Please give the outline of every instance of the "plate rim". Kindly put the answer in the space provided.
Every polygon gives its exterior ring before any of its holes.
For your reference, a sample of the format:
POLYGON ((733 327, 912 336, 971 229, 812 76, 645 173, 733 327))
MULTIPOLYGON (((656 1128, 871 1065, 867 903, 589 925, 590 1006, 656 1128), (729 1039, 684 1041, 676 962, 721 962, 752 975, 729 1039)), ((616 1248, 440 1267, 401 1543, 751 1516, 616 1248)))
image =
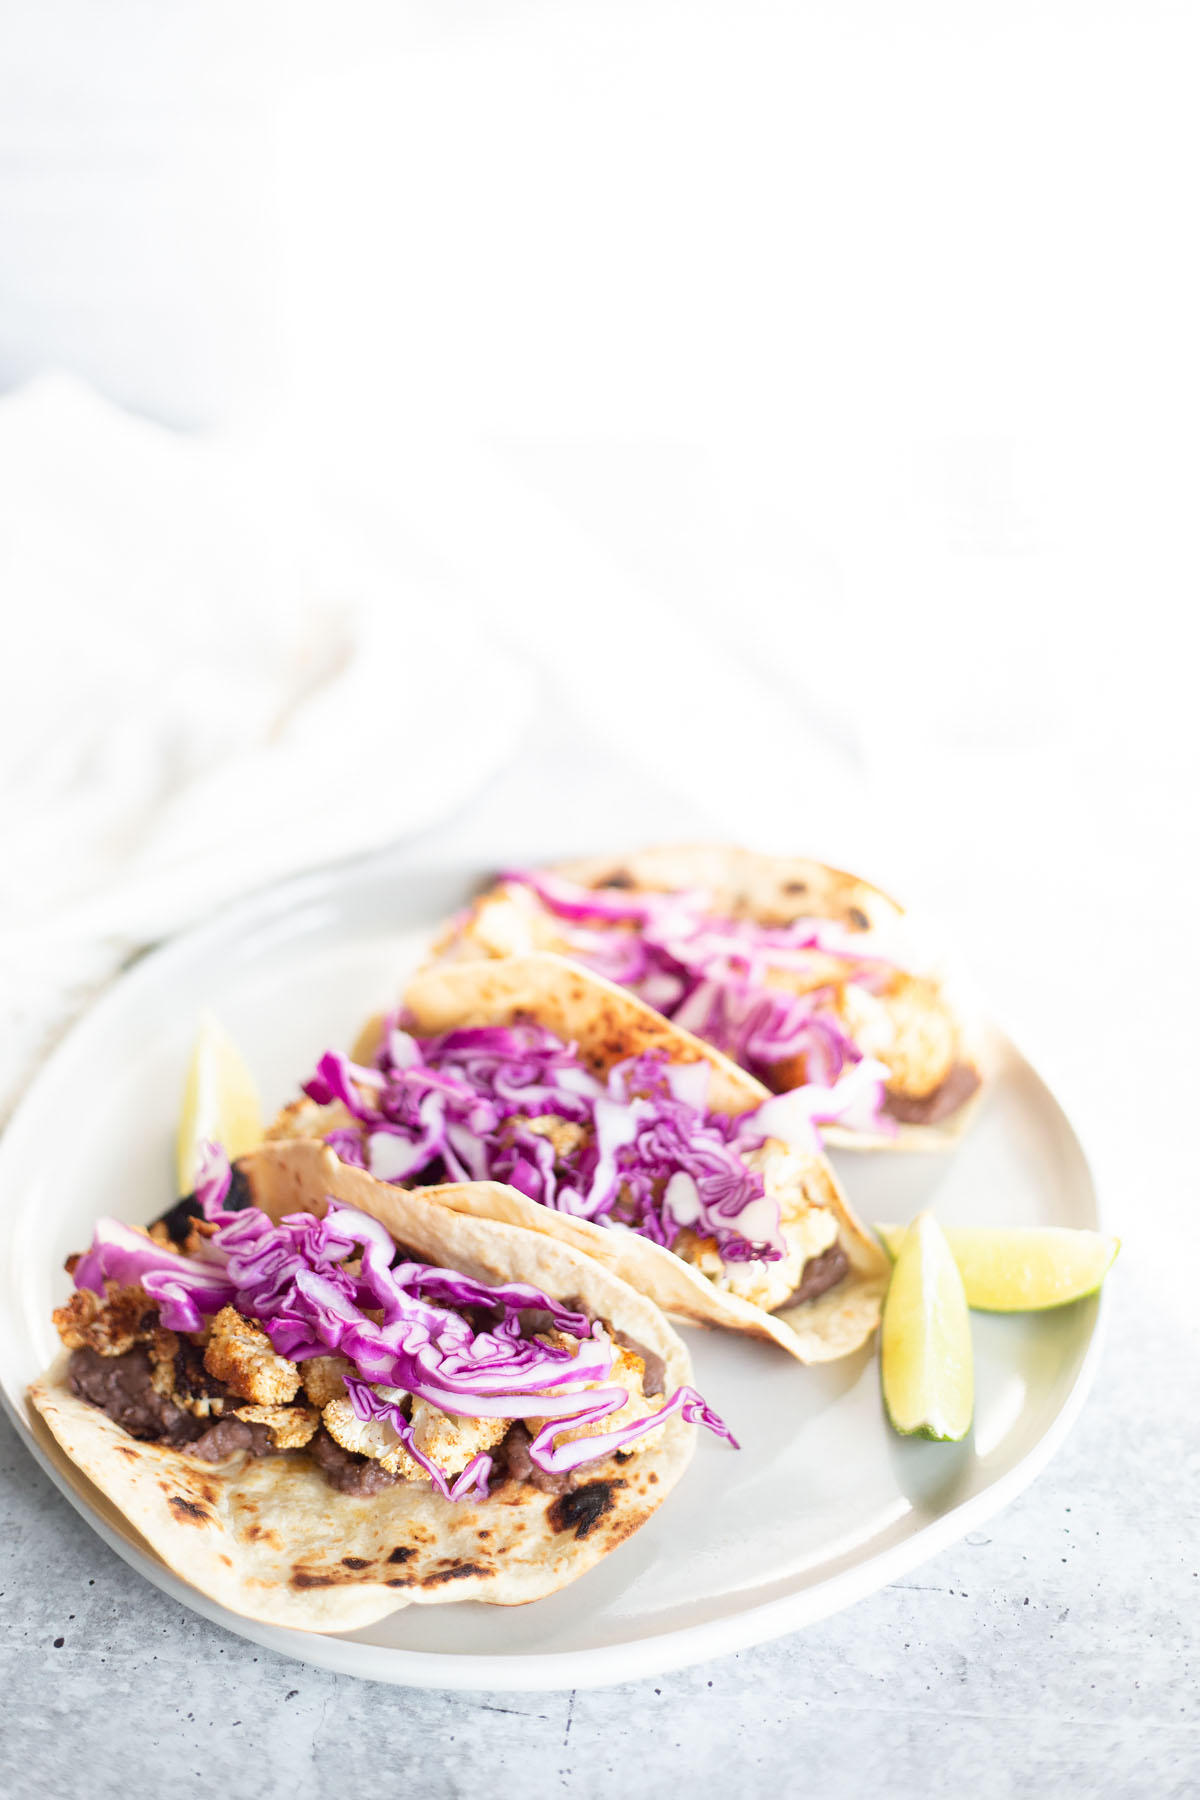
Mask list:
MULTIPOLYGON (((350 1636, 266 1625, 230 1611, 173 1574, 157 1557, 108 1524, 91 1501, 87 1477, 59 1467, 36 1437, 27 1413, 0 1388, 0 1399, 25 1448, 90 1528, 133 1569, 175 1601, 241 1637, 309 1665, 391 1685, 446 1691, 545 1692, 601 1687, 673 1671, 772 1640, 819 1621, 871 1595, 924 1563, 1010 1504, 1047 1466, 1075 1424, 1094 1383, 1107 1333, 1109 1302, 1105 1289, 1078 1304, 1093 1309, 1092 1329, 1073 1382, 1052 1421, 1022 1458, 982 1490, 935 1517, 899 1542, 811 1585, 732 1614, 585 1649, 488 1654, 420 1651, 362 1643, 350 1636)), ((131 987, 156 982, 161 971, 203 949, 207 943, 329 896, 346 883, 383 876, 389 867, 460 880, 465 893, 480 877, 480 865, 461 858, 424 861, 419 843, 360 854, 291 875, 227 902, 206 918, 145 949, 78 1015, 23 1088, 0 1137, 0 1192, 15 1141, 19 1150, 24 1120, 77 1045, 131 987)), ((1033 1070, 1073 1137, 1093 1196, 1098 1230, 1106 1229, 1106 1207, 1086 1145, 1056 1091, 994 1019, 995 1028, 1033 1070)))

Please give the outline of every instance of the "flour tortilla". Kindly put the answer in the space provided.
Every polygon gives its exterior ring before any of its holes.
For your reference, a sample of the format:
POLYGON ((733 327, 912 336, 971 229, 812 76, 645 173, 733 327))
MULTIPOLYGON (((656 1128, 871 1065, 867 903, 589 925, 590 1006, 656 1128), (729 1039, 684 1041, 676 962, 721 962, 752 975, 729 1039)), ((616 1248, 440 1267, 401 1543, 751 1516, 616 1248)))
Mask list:
MULTIPOLYGON (((769 855, 722 844, 653 847, 624 855, 578 859, 556 865, 551 872, 587 888, 613 887, 630 892, 704 891, 717 915, 779 927, 804 916, 829 919, 865 941, 873 937, 884 954, 905 936, 904 909, 886 893, 858 876, 812 859, 769 855)), ((835 1124, 822 1127, 822 1136, 830 1147, 855 1150, 945 1151, 965 1135, 981 1098, 981 1088, 949 1117, 932 1124, 899 1123, 893 1134, 852 1131, 835 1124)), ((475 937, 470 913, 464 923, 457 923, 435 944, 435 953, 460 958, 498 953, 475 937)), ((957 1011, 961 1060, 979 1074, 985 1075, 983 1035, 957 1011)), ((514 944, 514 949, 570 950, 551 924, 544 929, 539 922, 527 944, 514 944)))
POLYGON ((586 888, 616 884, 631 891, 672 891, 703 890, 711 899, 714 911, 724 917, 746 919, 775 927, 803 916, 832 919, 851 932, 879 932, 898 926, 904 915, 900 905, 880 889, 850 873, 810 859, 768 855, 732 846, 693 845, 650 848, 622 857, 578 859, 557 865, 554 872, 586 888))
MULTIPOLYGON (((697 1428, 674 1415, 624 1464, 607 1457, 586 1470, 577 1489, 559 1499, 510 1480, 484 1501, 447 1502, 427 1483, 402 1483, 367 1498, 338 1493, 305 1455, 232 1458, 212 1466, 170 1447, 139 1442, 66 1386, 66 1356, 28 1390, 31 1402, 63 1449, 176 1575, 241 1616, 306 1630, 339 1632, 362 1628, 406 1605, 472 1600, 512 1606, 547 1596, 581 1576, 642 1525, 680 1479, 694 1451, 697 1428)), ((564 1243, 486 1216, 478 1194, 439 1206, 345 1166, 322 1144, 308 1141, 266 1147, 241 1160, 255 1204, 277 1216, 297 1209, 323 1214, 327 1195, 371 1213, 420 1258, 489 1281, 524 1281, 603 1319, 664 1358, 667 1394, 691 1380, 689 1353, 657 1308, 596 1261, 564 1243)))
MULTIPOLYGON (((709 1278, 664 1247, 629 1231, 595 1224, 543 1206, 513 1188, 492 1183, 427 1188, 419 1192, 443 1205, 544 1232, 592 1257, 674 1315, 694 1323, 736 1329, 776 1343, 803 1362, 825 1362, 857 1350, 877 1326, 890 1268, 889 1259, 855 1216, 826 1158, 814 1152, 805 1164, 805 1191, 838 1218, 838 1239, 851 1267, 846 1277, 822 1296, 774 1314, 717 1287, 709 1278)), ((602 1079, 616 1063, 649 1048, 663 1049, 673 1063, 707 1062, 711 1070, 709 1109, 731 1117, 754 1110, 771 1096, 764 1086, 720 1052, 673 1024, 622 988, 554 954, 542 952, 522 957, 435 965, 412 979, 404 1000, 418 1036, 435 1035, 464 1026, 508 1025, 529 1018, 577 1045, 583 1062, 602 1079)))

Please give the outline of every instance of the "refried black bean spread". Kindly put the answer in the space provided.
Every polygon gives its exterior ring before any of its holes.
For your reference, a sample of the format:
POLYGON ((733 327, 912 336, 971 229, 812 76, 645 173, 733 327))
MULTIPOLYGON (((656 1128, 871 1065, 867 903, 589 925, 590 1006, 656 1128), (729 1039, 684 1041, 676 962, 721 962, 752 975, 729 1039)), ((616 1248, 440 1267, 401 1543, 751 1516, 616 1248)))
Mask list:
POLYGON ((120 1356, 105 1356, 90 1348, 74 1349, 68 1363, 68 1380, 72 1393, 98 1407, 136 1439, 166 1443, 207 1461, 217 1461, 239 1450, 256 1455, 271 1454, 274 1448, 269 1427, 230 1416, 207 1422, 194 1417, 154 1390, 152 1361, 146 1351, 138 1347, 120 1356))

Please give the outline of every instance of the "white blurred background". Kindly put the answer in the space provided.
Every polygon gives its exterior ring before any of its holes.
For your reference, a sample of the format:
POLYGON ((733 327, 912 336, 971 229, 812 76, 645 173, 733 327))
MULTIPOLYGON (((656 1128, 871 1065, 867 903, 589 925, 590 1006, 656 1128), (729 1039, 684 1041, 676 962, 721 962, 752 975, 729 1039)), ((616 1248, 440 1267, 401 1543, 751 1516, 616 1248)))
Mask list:
POLYGON ((999 1004, 1077 1095, 1123 1186, 1136 1177, 1132 1114, 1180 1118, 1194 1106, 1197 725, 1194 687, 1200 389, 1195 8, 1153 0, 991 5, 584 0, 316 5, 12 0, 0 26, 0 592, 5 628, 0 738, 8 840, 25 846, 0 886, 18 1015, 11 1069, 45 1033, 47 963, 75 996, 133 946, 272 873, 420 830, 476 859, 709 831, 851 861, 935 912, 999 1004))

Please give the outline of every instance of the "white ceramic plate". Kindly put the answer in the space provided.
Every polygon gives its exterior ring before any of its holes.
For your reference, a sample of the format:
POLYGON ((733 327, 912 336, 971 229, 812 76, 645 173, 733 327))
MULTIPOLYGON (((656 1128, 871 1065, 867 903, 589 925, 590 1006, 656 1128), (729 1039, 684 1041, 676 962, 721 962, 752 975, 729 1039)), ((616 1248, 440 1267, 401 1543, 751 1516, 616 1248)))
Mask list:
MULTIPOLYGON (((394 997, 434 923, 461 902, 472 884, 464 871, 424 871, 393 854, 291 882, 241 904, 144 959, 86 1016, 38 1077, 0 1144, 0 1389, 32 1453, 84 1517, 131 1565, 177 1599, 243 1636, 314 1664, 392 1683, 445 1688, 540 1689, 594 1685, 657 1673, 783 1633, 833 1612, 912 1569, 1010 1500, 1043 1466, 1078 1412, 1097 1358, 1098 1301, 1038 1316, 974 1318, 978 1402, 973 1437, 956 1447, 896 1439, 882 1419, 876 1358, 871 1350, 819 1371, 802 1368, 774 1349, 725 1334, 690 1332, 698 1385, 741 1437, 740 1454, 704 1440, 680 1489, 640 1533, 576 1585, 531 1607, 411 1607, 356 1635, 314 1635, 250 1623, 213 1604, 172 1575, 31 1419, 24 1390, 58 1348, 49 1313, 68 1291, 62 1258, 87 1243, 98 1213, 148 1221, 171 1201, 171 1147, 183 1075, 200 1005, 211 1005, 244 1046, 270 1108, 292 1096, 324 1047, 349 1044, 362 1017, 394 997)), ((931 1200, 944 1221, 1097 1226, 1096 1191, 1076 1135, 1046 1086, 1010 1043, 999 1040, 997 1078, 970 1135, 952 1157, 843 1155, 838 1166, 863 1217, 905 1219, 931 1200)))

